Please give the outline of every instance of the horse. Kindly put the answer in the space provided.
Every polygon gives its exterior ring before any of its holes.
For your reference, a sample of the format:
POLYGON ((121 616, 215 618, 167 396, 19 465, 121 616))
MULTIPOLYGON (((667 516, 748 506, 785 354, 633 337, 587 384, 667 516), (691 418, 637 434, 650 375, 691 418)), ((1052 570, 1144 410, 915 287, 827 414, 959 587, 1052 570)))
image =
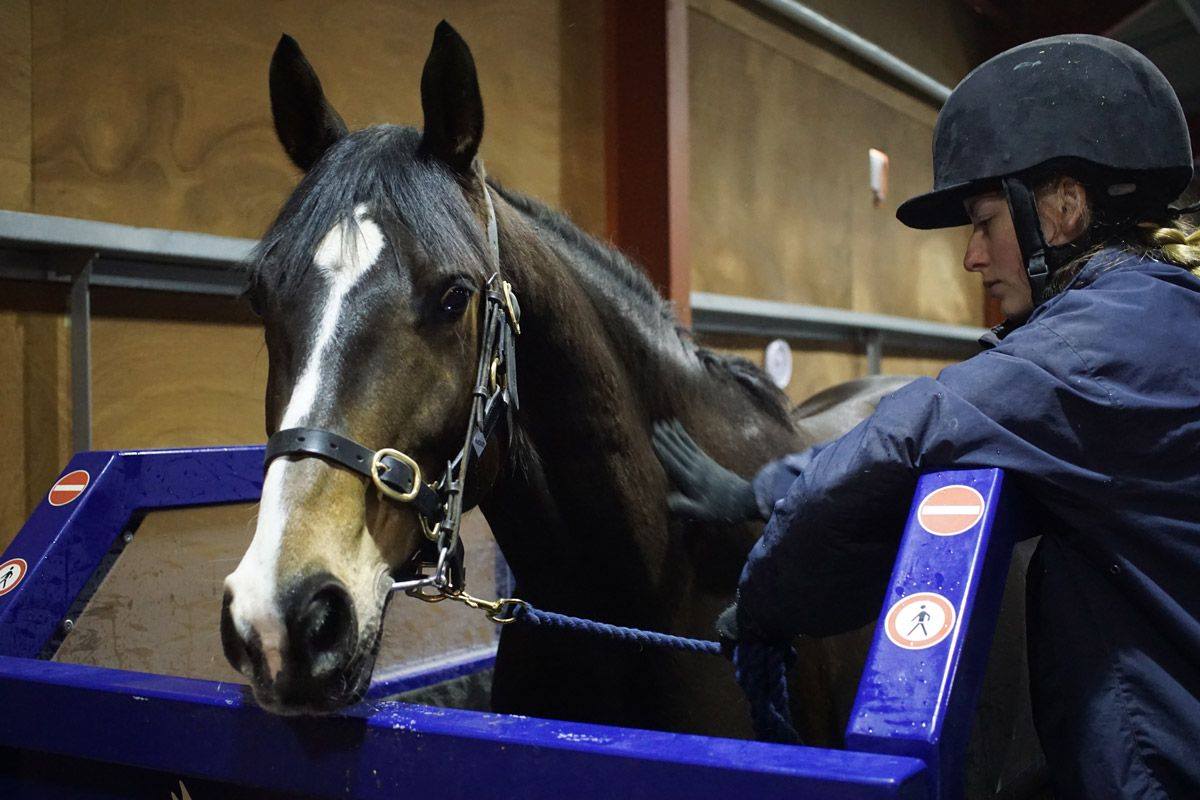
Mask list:
MULTIPOLYGON (((474 63, 466 43, 445 21, 438 26, 421 78, 423 130, 386 124, 350 132, 323 92, 319 78, 295 41, 284 35, 270 62, 270 93, 274 124, 283 149, 304 175, 257 248, 249 273, 248 297, 263 321, 269 364, 264 416, 272 442, 285 430, 337 432, 331 442, 362 442, 368 461, 387 450, 405 456, 414 493, 460 450, 486 368, 488 325, 511 326, 516 360, 509 379, 521 394, 498 423, 499 431, 465 471, 461 507, 480 507, 515 578, 516 594, 540 608, 684 636, 713 638, 713 620, 732 600, 742 565, 762 524, 704 525, 670 518, 665 499, 671 487, 651 445, 654 421, 676 417, 717 460, 747 477, 768 461, 847 431, 907 378, 865 379, 824 392, 790 414, 785 396, 752 363, 699 347, 639 267, 544 205, 486 177, 478 153, 483 133, 483 110, 474 63)), ((376 473, 346 468, 324 444, 323 453, 281 450, 267 467, 255 532, 242 561, 226 579, 220 629, 226 657, 249 680, 259 705, 275 713, 323 713, 357 702, 369 683, 394 576, 421 551, 430 520, 380 487, 376 473)), ((732 737, 752 737, 748 708, 724 659, 613 644, 515 624, 502 628, 494 670, 491 705, 498 712, 732 737)), ((811 743, 833 742, 840 733, 827 701, 808 705, 827 663, 794 689, 801 731, 811 743)))

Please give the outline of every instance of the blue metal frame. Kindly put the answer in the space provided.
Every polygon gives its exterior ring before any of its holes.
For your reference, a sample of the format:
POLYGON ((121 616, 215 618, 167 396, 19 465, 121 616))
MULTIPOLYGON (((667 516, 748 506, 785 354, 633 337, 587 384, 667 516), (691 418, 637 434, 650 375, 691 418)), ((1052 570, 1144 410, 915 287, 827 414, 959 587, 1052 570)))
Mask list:
POLYGON ((961 795, 962 760, 1018 521, 1000 470, 946 471, 921 478, 884 606, 884 616, 895 602, 918 591, 938 591, 955 610, 955 622, 943 641, 920 651, 896 646, 878 626, 846 736, 847 750, 825 750, 425 707, 380 698, 491 666, 491 654, 476 654, 417 674, 402 672, 378 678, 364 704, 323 718, 281 718, 259 710, 246 687, 47 661, 36 658, 56 637, 63 619, 119 539, 149 509, 258 500, 263 447, 79 454, 63 473, 86 468, 92 476, 88 489, 67 507, 42 503, 0 560, 23 557, 30 569, 17 587, 0 598, 0 688, 5 723, 0 726, 0 780, 50 793, 57 790, 36 770, 22 770, 22 753, 54 754, 45 758, 84 759, 263 790, 326 797, 382 798, 423 790, 475 797, 696 797, 739 793, 757 798, 952 798, 961 795), (927 494, 952 483, 975 487, 986 504, 981 521, 959 535, 935 536, 922 529, 916 511, 927 494))
POLYGON ((913 756, 926 762, 936 778, 931 797, 940 800, 962 796, 963 763, 973 715, 1002 598, 1005 581, 1020 521, 1020 508, 1012 491, 1004 491, 1005 476, 1001 469, 943 471, 920 478, 846 733, 846 746, 861 751, 913 756), (956 623, 943 641, 925 649, 907 649, 892 642, 885 630, 886 616, 894 605, 917 592, 934 592, 947 599, 956 611, 956 623), (949 536, 932 534, 921 526, 917 513, 924 499, 941 488, 960 485, 975 488, 985 503, 980 521, 964 532, 949 536))

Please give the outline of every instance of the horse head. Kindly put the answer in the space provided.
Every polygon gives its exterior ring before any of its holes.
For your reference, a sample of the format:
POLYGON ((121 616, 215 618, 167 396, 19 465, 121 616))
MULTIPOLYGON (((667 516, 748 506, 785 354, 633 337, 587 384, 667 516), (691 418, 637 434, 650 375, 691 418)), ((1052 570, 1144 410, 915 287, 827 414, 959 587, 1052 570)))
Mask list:
MULTIPOLYGON (((483 130, 483 111, 472 57, 464 41, 444 21, 438 28, 420 81, 425 130, 380 125, 351 133, 325 97, 314 70, 291 37, 283 36, 270 63, 270 94, 276 132, 288 156, 305 174, 257 249, 248 294, 264 323, 269 365, 265 412, 271 442, 256 530, 244 558, 226 581, 221 630, 226 657, 250 680, 260 705, 280 713, 327 711, 359 700, 369 683, 395 573, 412 560, 447 507, 441 494, 424 516, 407 490, 430 486, 463 447, 465 426, 476 407, 478 365, 490 302, 499 296, 488 224, 495 217, 476 156, 483 130), (373 477, 386 471, 406 478, 385 486, 373 477)), ((475 471, 487 473, 487 459, 475 471)))

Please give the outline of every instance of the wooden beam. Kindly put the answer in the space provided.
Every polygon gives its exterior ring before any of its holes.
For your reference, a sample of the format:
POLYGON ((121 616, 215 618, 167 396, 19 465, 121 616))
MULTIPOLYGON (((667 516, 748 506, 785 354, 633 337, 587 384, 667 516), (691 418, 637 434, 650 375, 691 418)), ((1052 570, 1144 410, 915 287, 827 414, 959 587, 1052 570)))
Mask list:
POLYGON ((682 0, 611 0, 606 5, 606 105, 605 136, 607 216, 610 240, 640 263, 686 325, 689 321, 690 267, 688 241, 688 131, 687 4, 682 0))

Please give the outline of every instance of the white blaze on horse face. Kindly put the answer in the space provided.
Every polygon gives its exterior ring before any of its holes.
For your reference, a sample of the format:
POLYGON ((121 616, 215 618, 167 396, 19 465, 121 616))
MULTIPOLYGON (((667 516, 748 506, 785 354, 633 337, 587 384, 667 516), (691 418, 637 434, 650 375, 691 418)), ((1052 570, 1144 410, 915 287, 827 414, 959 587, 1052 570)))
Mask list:
MULTIPOLYGON (((280 669, 286 629, 277 602, 277 565, 284 531, 296 497, 303 495, 305 488, 287 480, 296 465, 285 457, 272 462, 265 477, 255 535, 238 568, 226 579, 226 588, 232 592, 231 615, 239 635, 248 640, 252 631, 257 632, 270 675, 274 677, 280 669)), ((323 371, 326 353, 334 339, 347 294, 378 259, 386 240, 376 222, 366 218, 367 208, 360 204, 354 211, 355 224, 338 223, 323 238, 314 256, 314 264, 326 279, 329 291, 323 305, 315 339, 300 378, 294 387, 280 423, 280 429, 303 426, 330 380, 337 377, 323 371)))

